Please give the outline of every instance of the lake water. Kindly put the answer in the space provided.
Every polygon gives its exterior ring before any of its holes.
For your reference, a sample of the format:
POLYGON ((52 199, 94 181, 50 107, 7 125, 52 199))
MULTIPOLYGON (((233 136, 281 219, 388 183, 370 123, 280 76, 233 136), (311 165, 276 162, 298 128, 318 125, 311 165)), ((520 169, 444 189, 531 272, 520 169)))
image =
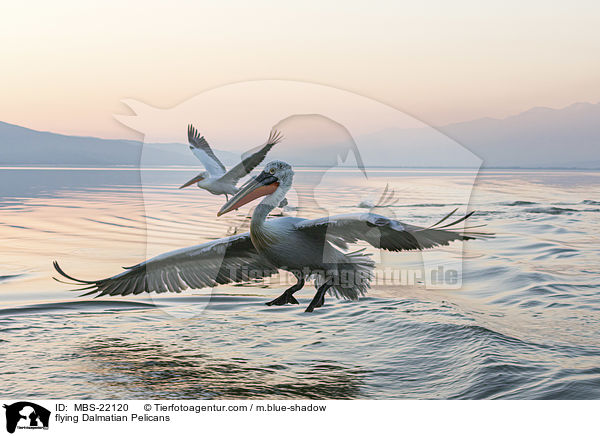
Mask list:
MULTIPOLYGON (((311 285, 298 293, 301 306, 267 307, 263 303, 280 294, 285 284, 275 282, 187 291, 181 294, 137 297, 81 298, 66 285, 53 281, 52 261, 57 259, 68 273, 87 280, 113 275, 153 254, 200 243, 245 228, 247 209, 216 219, 216 212, 225 199, 196 189, 177 190, 193 173, 173 168, 145 172, 143 188, 136 170, 2 168, 0 175, 0 384, 4 397, 92 399, 230 399, 259 398, 330 399, 336 398, 551 399, 600 398, 600 172, 484 170, 477 176, 469 207, 478 211, 471 221, 496 234, 494 239, 466 243, 462 254, 451 247, 431 252, 442 261, 463 259, 461 289, 426 289, 422 283, 377 286, 357 303, 327 298, 325 306, 310 314, 302 312, 315 292, 311 285)), ((465 192, 470 195, 473 174, 463 170, 371 170, 367 180, 348 168, 329 171, 315 190, 316 203, 286 214, 308 216, 366 210, 356 206, 376 202, 387 183, 394 189, 397 202, 386 210, 407 223, 431 224, 463 203, 465 192)), ((416 266, 422 259, 418 253, 374 254, 378 264, 416 266)), ((297 186, 308 192, 320 177, 318 170, 298 169, 297 186)), ((299 193, 288 196, 292 207, 304 204, 299 193)))

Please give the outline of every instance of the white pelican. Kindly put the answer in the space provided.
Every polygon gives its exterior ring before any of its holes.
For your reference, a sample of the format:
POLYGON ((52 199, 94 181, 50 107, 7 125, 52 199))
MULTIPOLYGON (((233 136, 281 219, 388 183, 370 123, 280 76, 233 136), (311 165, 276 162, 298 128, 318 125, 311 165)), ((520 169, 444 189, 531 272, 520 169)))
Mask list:
POLYGON ((129 268, 117 275, 105 279, 89 281, 76 279, 68 275, 54 262, 55 267, 59 274, 83 287, 76 290, 89 290, 85 295, 126 295, 147 292, 179 292, 188 288, 200 288, 235 282, 247 282, 275 274, 279 269, 288 271, 295 275, 298 282, 266 305, 299 304, 292 294, 302 288, 309 277, 314 277, 317 291, 306 311, 310 312, 323 305, 325 293, 329 291, 338 297, 355 300, 369 289, 374 263, 364 251, 346 252, 349 243, 365 241, 375 247, 391 251, 420 250, 441 245, 448 245, 451 241, 484 238, 490 234, 461 230, 450 230, 451 227, 467 219, 473 212, 451 223, 445 224, 455 210, 430 227, 425 228, 404 223, 371 213, 352 213, 316 219, 288 217, 266 219, 268 215, 283 199, 292 185, 293 173, 291 166, 285 162, 275 161, 269 163, 257 177, 247 182, 222 208, 217 215, 222 215, 260 197, 265 197, 254 210, 249 232, 166 253, 129 268))
POLYGON ((201 162, 206 169, 184 184, 179 188, 181 189, 196 183, 198 187, 206 190, 213 194, 218 195, 224 194, 227 198, 237 192, 236 186, 239 180, 248 174, 258 165, 263 161, 267 154, 274 145, 281 141, 282 135, 277 130, 272 130, 267 143, 257 151, 250 154, 238 164, 228 171, 214 153, 205 138, 199 134, 195 128, 190 124, 188 127, 188 140, 190 144, 190 148, 194 154, 201 162))

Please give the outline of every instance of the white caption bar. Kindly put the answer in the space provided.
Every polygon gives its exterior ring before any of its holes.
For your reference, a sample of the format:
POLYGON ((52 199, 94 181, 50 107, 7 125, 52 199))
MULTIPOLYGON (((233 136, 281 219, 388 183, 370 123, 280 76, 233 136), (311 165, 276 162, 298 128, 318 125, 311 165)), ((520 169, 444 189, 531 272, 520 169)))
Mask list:
POLYGON ((3 409, 0 434, 14 434, 19 436, 66 435, 109 435, 222 434, 260 435, 355 434, 388 434, 417 435, 426 434, 463 435, 550 434, 584 434, 596 429, 595 414, 598 402, 588 401, 404 401, 338 401, 334 400, 320 401, 301 400, 191 401, 149 400, 143 401, 72 401, 25 399, 2 399, 3 409))

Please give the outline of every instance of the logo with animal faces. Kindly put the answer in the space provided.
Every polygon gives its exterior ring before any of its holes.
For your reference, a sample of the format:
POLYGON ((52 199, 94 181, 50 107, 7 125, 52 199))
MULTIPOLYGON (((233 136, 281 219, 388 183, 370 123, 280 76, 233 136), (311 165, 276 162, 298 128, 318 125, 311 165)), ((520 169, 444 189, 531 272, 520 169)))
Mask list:
POLYGON ((8 433, 14 433, 16 429, 22 430, 48 429, 51 412, 47 409, 35 403, 22 401, 24 402, 17 402, 10 405, 4 405, 6 418, 6 429, 8 433))

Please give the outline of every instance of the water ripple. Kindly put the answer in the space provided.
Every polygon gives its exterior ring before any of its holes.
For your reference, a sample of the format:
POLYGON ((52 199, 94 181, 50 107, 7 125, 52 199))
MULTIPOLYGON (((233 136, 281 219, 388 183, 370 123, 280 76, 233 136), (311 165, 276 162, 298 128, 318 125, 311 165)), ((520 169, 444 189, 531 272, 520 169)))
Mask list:
MULTIPOLYGON (((223 200, 196 189, 179 190, 181 171, 159 171, 154 185, 140 188, 131 172, 109 172, 103 186, 92 186, 84 170, 78 172, 77 185, 68 185, 65 173, 44 171, 45 192, 29 185, 5 200, 0 208, 0 237, 3 241, 0 319, 0 376, 11 377, 3 392, 6 397, 94 399, 284 398, 295 399, 363 398, 544 399, 600 399, 600 279, 598 272, 600 221, 595 219, 600 203, 589 196, 600 187, 597 173, 507 171, 483 174, 473 193, 474 223, 487 225, 498 237, 488 241, 468 241, 464 247, 461 289, 428 291, 421 286, 376 287, 357 303, 327 297, 325 306, 311 314, 302 312, 316 291, 310 284, 297 294, 300 306, 270 307, 263 304, 278 295, 285 286, 279 282, 222 288, 148 297, 76 299, 66 286, 52 281, 51 261, 58 258, 68 271, 84 278, 107 277, 154 254, 206 241, 247 225, 247 210, 216 220, 215 215, 223 200)), ((346 212, 366 199, 376 202, 387 183, 403 196, 400 202, 386 211, 405 221, 427 225, 464 202, 455 192, 471 180, 458 174, 414 174, 392 169, 375 173, 366 181, 353 179, 344 172, 328 174, 328 185, 317 188, 317 204, 299 210, 293 195, 287 214, 322 214, 325 204, 331 213, 346 212)), ((419 253, 381 254, 381 262, 406 267, 422 262, 419 253)), ((446 249, 430 253, 445 259, 460 255, 446 249)))

